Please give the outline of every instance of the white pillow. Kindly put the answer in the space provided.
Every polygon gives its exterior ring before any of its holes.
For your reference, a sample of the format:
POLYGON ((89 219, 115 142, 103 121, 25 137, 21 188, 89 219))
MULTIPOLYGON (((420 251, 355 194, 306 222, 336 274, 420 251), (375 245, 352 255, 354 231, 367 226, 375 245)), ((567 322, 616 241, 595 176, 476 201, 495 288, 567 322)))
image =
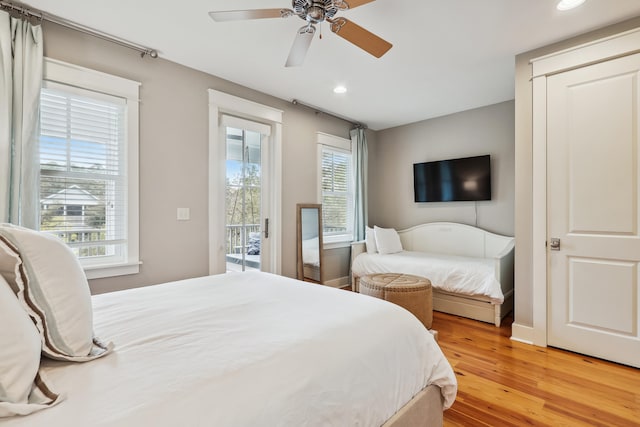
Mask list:
POLYGON ((378 252, 375 236, 374 229, 370 227, 366 226, 366 235, 365 240, 367 253, 370 254, 374 254, 378 252))
POLYGON ((398 234, 395 229, 391 228, 381 228, 377 226, 374 226, 374 231, 377 248, 380 254, 390 254, 399 252, 403 251, 402 245, 398 234))
POLYGON ((69 247, 55 236, 8 224, 0 224, 0 272, 4 276, 35 323, 40 333, 43 354, 55 359, 73 361, 87 361, 106 354, 113 345, 105 345, 94 339, 91 298, 86 276, 78 260, 69 247))
POLYGON ((51 406, 61 400, 58 395, 50 391, 39 376, 39 371, 41 351, 41 342, 38 331, 4 278, 0 275, 0 417, 6 417, 16 415, 24 415, 51 406))

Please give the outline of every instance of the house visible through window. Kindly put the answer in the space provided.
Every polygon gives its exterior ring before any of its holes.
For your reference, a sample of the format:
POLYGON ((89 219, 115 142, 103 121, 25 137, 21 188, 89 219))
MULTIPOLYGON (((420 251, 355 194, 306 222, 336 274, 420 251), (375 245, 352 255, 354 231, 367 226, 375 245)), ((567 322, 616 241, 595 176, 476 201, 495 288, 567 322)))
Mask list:
POLYGON ((97 99, 88 92, 82 95, 62 89, 52 89, 44 87, 41 96, 40 157, 40 196, 41 200, 40 229, 57 235, 70 245, 80 259, 102 257, 121 257, 126 239, 126 174, 124 170, 125 139, 124 134, 124 114, 126 105, 118 99, 97 99))
POLYGON ((323 217, 323 239, 325 243, 348 241, 352 240, 353 231, 354 201, 352 171, 352 157, 350 149, 350 141, 329 135, 319 134, 320 150, 319 149, 320 161, 321 198, 323 217))
MULTIPOLYGON (((39 195, 40 199, 40 230, 56 235, 68 244, 80 260, 89 277, 101 277, 138 272, 137 202, 137 83, 128 81, 130 88, 135 85, 135 99, 120 96, 122 79, 113 76, 116 85, 112 88, 88 84, 88 88, 78 88, 76 84, 64 84, 55 75, 52 82, 45 77, 41 94, 39 149, 40 175, 39 195), (98 274, 89 274, 93 270, 101 270, 98 274), (108 95, 110 88, 115 95, 108 95)), ((81 72, 90 78, 96 72, 55 62, 47 68, 71 78, 81 72)), ((95 81, 104 86, 105 75, 95 81)))

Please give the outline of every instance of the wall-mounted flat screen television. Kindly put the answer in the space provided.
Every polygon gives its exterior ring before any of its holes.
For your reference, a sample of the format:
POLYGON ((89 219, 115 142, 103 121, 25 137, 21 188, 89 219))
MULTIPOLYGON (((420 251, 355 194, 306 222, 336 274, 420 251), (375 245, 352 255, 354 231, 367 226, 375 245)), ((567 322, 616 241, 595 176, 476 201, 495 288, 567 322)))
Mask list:
POLYGON ((413 164, 414 174, 414 202, 472 201, 483 200, 491 200, 491 178, 490 155, 478 156, 413 164))

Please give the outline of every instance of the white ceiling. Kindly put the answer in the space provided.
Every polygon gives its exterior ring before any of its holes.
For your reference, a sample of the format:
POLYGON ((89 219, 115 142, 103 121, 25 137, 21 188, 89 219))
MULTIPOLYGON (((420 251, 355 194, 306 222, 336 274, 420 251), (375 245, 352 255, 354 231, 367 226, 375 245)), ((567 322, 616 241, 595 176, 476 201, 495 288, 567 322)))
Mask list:
POLYGON ((367 125, 375 131, 495 103, 514 98, 514 58, 517 54, 597 28, 640 15, 640 0, 588 0, 580 8, 561 13, 554 8, 558 0, 378 0, 340 14, 392 43, 393 47, 384 57, 377 59, 332 33, 326 24, 322 25, 322 39, 314 39, 303 66, 285 69, 284 65, 296 31, 304 22, 297 17, 231 22, 214 22, 208 15, 208 11, 221 10, 291 7, 291 0, 135 0, 88 1, 84 0, 26 0, 25 4, 102 31, 156 49, 161 57, 223 78, 286 100, 296 99, 303 103, 367 125), (337 95, 331 91, 339 83, 349 88, 347 94, 337 95))

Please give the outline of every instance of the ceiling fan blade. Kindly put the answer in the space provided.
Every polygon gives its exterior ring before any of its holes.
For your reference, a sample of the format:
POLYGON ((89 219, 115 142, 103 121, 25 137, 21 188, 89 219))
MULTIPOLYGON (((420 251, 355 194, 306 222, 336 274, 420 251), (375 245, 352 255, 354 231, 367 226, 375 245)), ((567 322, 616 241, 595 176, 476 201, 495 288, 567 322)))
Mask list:
POLYGON ((343 0, 343 3, 346 3, 348 7, 346 8, 348 9, 352 9, 359 6, 375 1, 376 0, 343 0))
POLYGON ((379 58, 387 52, 392 46, 392 44, 372 33, 360 26, 345 18, 340 17, 329 21, 331 24, 331 31, 348 41, 364 50, 377 58, 379 58))
POLYGON ((285 67, 299 66, 303 63, 315 33, 315 27, 312 25, 301 27, 298 31, 286 62, 285 67))
POLYGON ((220 22, 242 20, 274 18, 285 18, 293 15, 293 10, 279 8, 277 9, 265 9, 245 10, 215 11, 209 12, 209 16, 215 21, 220 22))

